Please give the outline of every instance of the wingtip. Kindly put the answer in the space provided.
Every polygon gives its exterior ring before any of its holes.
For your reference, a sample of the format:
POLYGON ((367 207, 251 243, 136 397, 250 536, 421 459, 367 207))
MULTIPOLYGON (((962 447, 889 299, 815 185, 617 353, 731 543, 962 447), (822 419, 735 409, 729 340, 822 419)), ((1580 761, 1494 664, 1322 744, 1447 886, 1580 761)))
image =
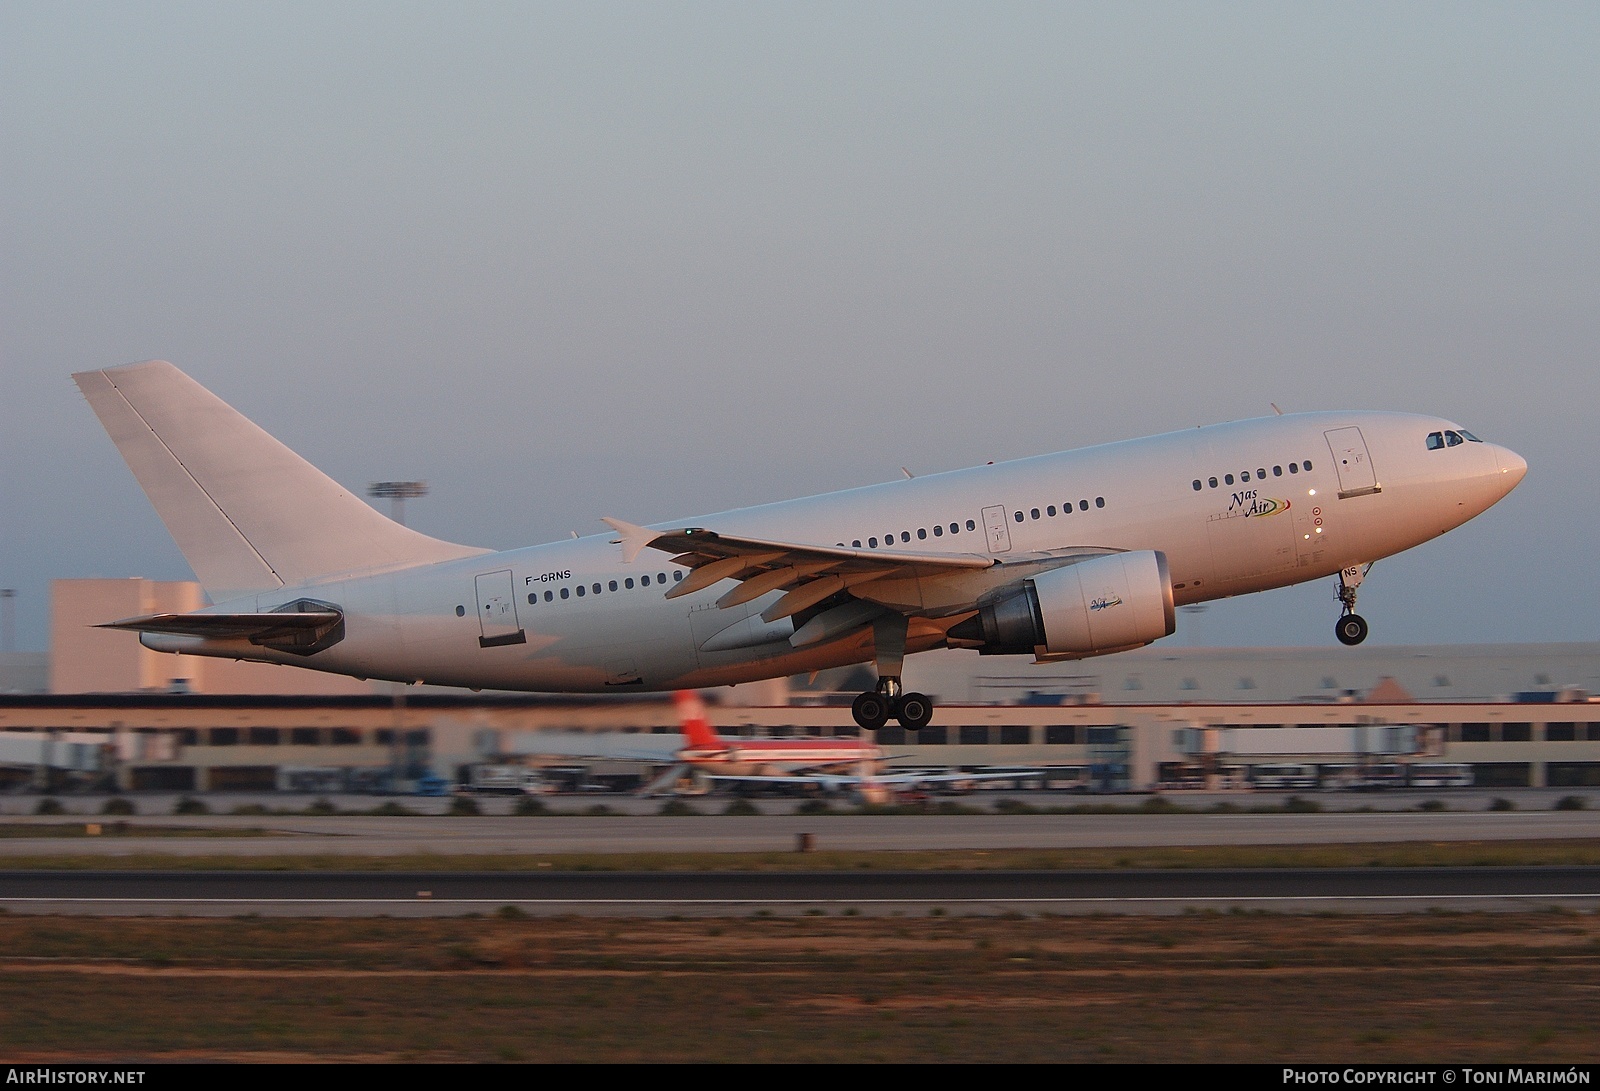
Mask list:
POLYGON ((640 552, 660 536, 659 532, 621 520, 609 517, 602 517, 601 521, 617 532, 621 536, 615 542, 623 546, 624 563, 632 564, 640 552))

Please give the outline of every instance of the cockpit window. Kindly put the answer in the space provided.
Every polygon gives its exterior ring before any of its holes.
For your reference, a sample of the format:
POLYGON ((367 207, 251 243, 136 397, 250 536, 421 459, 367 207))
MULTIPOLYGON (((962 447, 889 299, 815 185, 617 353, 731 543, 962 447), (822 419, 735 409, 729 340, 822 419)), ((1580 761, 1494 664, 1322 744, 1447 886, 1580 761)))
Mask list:
POLYGON ((1444 436, 1442 432, 1434 432, 1427 435, 1426 446, 1428 450, 1437 450, 1444 448, 1444 436))
POLYGON ((1460 435, 1469 442, 1481 443, 1483 441, 1471 433, 1464 429, 1460 430, 1460 435))
POLYGON ((1445 431, 1445 438, 1447 446, 1457 446, 1464 442, 1460 434, 1452 430, 1445 431))

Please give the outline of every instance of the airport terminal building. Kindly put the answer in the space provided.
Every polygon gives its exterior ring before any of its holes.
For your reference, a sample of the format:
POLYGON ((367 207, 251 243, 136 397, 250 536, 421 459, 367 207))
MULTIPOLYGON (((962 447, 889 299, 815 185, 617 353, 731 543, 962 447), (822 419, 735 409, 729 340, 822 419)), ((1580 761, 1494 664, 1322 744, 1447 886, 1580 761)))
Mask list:
MULTIPOLYGON (((1600 667, 1600 644, 1574 644, 1222 649, 1160 647, 1047 667, 953 651, 917 657, 918 684, 941 698, 933 724, 916 734, 894 726, 876 733, 895 766, 968 770, 1006 768, 1045 770, 1027 783, 1106 791, 1459 783, 1464 770, 1478 787, 1600 787, 1600 667)), ((0 660, 0 786, 90 786, 127 791, 400 790, 426 772, 458 780, 470 766, 510 758, 623 787, 638 783, 655 771, 643 762, 594 762, 575 770, 570 759, 540 757, 539 738, 553 732, 677 734, 673 702, 665 695, 594 698, 491 694, 367 683, 285 667, 206 661, 151 652, 126 635, 90 628, 97 621, 186 603, 194 585, 94 580, 57 583, 51 653, 0 660)), ((722 734, 752 737, 856 735, 848 704, 862 682, 856 669, 708 693, 711 721, 722 734)))

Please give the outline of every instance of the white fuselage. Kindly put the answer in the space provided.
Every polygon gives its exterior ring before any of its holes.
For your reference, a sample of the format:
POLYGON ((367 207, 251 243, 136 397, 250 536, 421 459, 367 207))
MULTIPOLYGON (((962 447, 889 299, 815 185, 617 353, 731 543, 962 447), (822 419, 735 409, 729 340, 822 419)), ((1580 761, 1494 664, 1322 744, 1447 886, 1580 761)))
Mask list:
MULTIPOLYGON (((978 597, 1062 553, 1085 549, 1162 551, 1178 605, 1301 583, 1403 551, 1455 528, 1493 505, 1522 478, 1526 464, 1508 449, 1476 440, 1430 450, 1426 437, 1459 426, 1427 416, 1369 412, 1295 414, 1214 426, 726 512, 670 524, 777 542, 984 556, 1002 563, 977 572, 883 584, 875 599, 913 617, 907 651, 942 645, 949 620, 970 614, 978 597)), ((647 548, 630 562, 613 535, 607 534, 263 593, 213 607, 218 611, 268 610, 303 597, 334 603, 345 613, 344 639, 311 657, 251 648, 250 657, 358 676, 479 688, 581 692, 699 687, 789 675, 873 658, 871 628, 802 648, 791 647, 792 619, 763 623, 758 615, 778 592, 724 610, 715 605, 731 581, 671 600, 664 595, 685 572, 666 554, 647 548), (497 632, 516 632, 517 642, 496 643, 497 632)), ((226 655, 226 651, 179 639, 146 636, 151 647, 226 655)))

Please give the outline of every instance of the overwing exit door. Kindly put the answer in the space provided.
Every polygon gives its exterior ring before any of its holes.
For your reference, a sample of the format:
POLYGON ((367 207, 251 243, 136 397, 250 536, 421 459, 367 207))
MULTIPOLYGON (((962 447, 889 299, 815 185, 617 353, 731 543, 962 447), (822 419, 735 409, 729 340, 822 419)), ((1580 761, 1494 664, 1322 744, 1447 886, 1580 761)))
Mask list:
POLYGON ((991 506, 982 509, 989 551, 995 553, 1007 552, 1012 548, 1006 518, 1006 509, 1002 506, 991 506))

